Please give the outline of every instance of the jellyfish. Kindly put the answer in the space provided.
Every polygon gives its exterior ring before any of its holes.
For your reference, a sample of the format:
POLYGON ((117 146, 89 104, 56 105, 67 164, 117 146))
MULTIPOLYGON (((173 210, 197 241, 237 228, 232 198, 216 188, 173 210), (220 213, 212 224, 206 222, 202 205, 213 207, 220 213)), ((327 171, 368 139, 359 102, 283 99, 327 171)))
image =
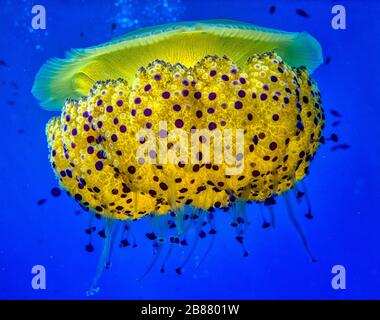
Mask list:
POLYGON ((229 19, 177 23, 146 28, 122 36, 104 44, 86 49, 71 50, 64 59, 50 59, 37 73, 32 92, 44 109, 61 111, 60 116, 51 118, 46 127, 50 162, 61 187, 78 202, 83 209, 104 218, 104 246, 94 280, 89 294, 97 293, 99 277, 103 269, 110 266, 110 258, 117 236, 121 234, 120 246, 128 246, 133 239, 132 229, 134 221, 149 218, 152 230, 145 235, 153 244, 155 256, 141 279, 148 273, 161 257, 161 272, 165 272, 165 264, 176 246, 188 246, 188 255, 176 271, 179 275, 194 252, 198 239, 210 235, 212 239, 204 257, 211 248, 217 231, 213 222, 219 212, 228 212, 232 219, 231 226, 235 229, 237 241, 243 249, 244 256, 248 255, 244 240, 251 215, 246 210, 247 203, 269 212, 271 219, 263 223, 264 228, 275 224, 274 206, 278 196, 283 195, 289 216, 301 238, 306 249, 314 260, 304 234, 293 211, 290 196, 295 192, 297 199, 305 198, 308 208, 307 218, 312 216, 310 202, 302 181, 309 172, 309 167, 323 138, 322 134, 325 117, 317 84, 309 76, 323 61, 321 48, 317 40, 307 33, 288 32, 265 28, 229 19), (191 244, 186 240, 190 229, 196 234, 191 244))

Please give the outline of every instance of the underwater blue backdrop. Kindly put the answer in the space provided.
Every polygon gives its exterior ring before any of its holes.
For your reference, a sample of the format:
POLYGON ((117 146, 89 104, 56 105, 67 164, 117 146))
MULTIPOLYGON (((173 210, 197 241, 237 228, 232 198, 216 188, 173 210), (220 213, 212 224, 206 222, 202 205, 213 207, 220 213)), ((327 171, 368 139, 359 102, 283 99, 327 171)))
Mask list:
POLYGON ((135 223, 138 248, 115 248, 112 269, 104 271, 100 282, 101 290, 94 298, 99 299, 310 299, 367 299, 380 298, 379 230, 380 226, 379 200, 379 113, 377 109, 380 104, 378 54, 380 48, 379 23, 380 4, 376 1, 271 1, 247 0, 225 1, 216 0, 200 1, 175 0, 53 1, 20 1, 0 0, 0 105, 1 143, 0 174, 0 299, 87 299, 85 293, 95 272, 102 242, 96 237, 94 253, 86 253, 88 217, 73 200, 64 194, 57 198, 51 196, 50 191, 57 183, 48 161, 45 128, 48 119, 56 114, 41 109, 30 92, 36 72, 47 59, 54 56, 61 57, 67 49, 99 44, 135 28, 173 21, 224 18, 242 20, 263 26, 292 31, 307 31, 320 41, 327 61, 313 73, 320 89, 327 118, 326 135, 336 132, 344 144, 351 145, 348 149, 331 151, 332 143, 328 143, 320 148, 305 181, 312 201, 314 220, 304 219, 305 203, 296 206, 296 212, 317 261, 312 264, 286 214, 283 201, 278 200, 276 229, 263 229, 258 207, 250 204, 248 211, 251 222, 246 240, 249 257, 243 257, 226 214, 217 212, 217 236, 214 248, 198 271, 193 267, 208 245, 208 238, 202 239, 193 259, 179 277, 174 270, 186 255, 178 249, 170 260, 165 274, 160 274, 158 264, 140 285, 136 280, 152 259, 151 243, 143 236, 149 229, 145 220, 135 223), (347 30, 334 30, 331 26, 331 8, 336 4, 344 5, 347 12, 347 30), (31 24, 33 4, 41 4, 46 8, 47 18, 46 30, 32 30, 31 24), (31 269, 35 264, 46 267, 47 290, 33 290, 31 269), (331 285, 333 265, 343 265, 346 270, 347 281, 345 290, 334 290, 331 285), (334 128, 330 125, 338 119, 329 112, 333 108, 342 114, 339 126, 334 128), (296 13, 296 9, 303 9, 309 16, 305 17, 296 13), (38 205, 40 199, 46 199, 45 203, 38 205))

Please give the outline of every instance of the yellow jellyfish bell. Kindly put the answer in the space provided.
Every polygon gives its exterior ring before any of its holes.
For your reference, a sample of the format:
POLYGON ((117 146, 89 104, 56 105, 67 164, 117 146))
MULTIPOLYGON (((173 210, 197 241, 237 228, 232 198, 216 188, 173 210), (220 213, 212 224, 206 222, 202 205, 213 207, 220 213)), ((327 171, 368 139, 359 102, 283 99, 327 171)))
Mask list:
MULTIPOLYGON (((318 147, 324 124, 324 117, 319 90, 309 74, 322 62, 322 52, 319 43, 307 33, 296 33, 264 28, 242 22, 226 20, 212 20, 178 23, 142 29, 95 47, 70 51, 64 59, 50 59, 38 72, 32 91, 44 109, 62 111, 61 116, 51 119, 47 126, 50 160, 61 185, 87 210, 92 210, 108 218, 122 220, 138 219, 149 214, 164 216, 172 211, 178 218, 187 206, 202 212, 211 212, 218 208, 226 208, 249 201, 273 203, 275 197, 291 189, 308 173, 308 169, 318 147)), ((177 221, 177 237, 184 237, 184 222, 177 221)), ((235 212, 234 220, 241 213, 235 212)))

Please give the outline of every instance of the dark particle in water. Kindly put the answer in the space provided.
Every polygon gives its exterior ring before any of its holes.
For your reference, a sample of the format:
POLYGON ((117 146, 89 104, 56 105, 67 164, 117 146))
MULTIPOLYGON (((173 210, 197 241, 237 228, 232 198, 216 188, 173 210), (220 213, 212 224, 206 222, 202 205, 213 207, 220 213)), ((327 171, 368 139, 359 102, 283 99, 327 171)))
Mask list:
POLYGON ((87 244, 85 248, 87 252, 93 252, 94 250, 94 248, 92 244, 87 244))
POLYGON ((124 239, 120 241, 120 247, 126 247, 130 245, 131 244, 127 241, 129 240, 124 239))
POLYGON ((176 224, 173 222, 168 222, 169 224, 169 228, 172 229, 176 228, 176 224))
POLYGON ((303 197, 305 193, 306 192, 298 191, 297 190, 296 198, 299 199, 303 197))
POLYGON ((54 197, 59 197, 61 194, 61 190, 57 187, 53 187, 51 190, 51 195, 54 197))
POLYGON ((336 145, 332 147, 331 146, 331 151, 335 151, 339 149, 346 150, 350 148, 350 145, 346 144, 338 144, 340 145, 336 145))
POLYGON ((84 36, 84 32, 80 32, 80 37, 83 38, 84 36))
POLYGON ((47 199, 43 199, 45 198, 39 200, 38 199, 37 204, 40 206, 46 203, 47 199))
POLYGON ((276 8, 273 4, 269 9, 269 13, 272 14, 274 14, 276 10, 276 8))
POLYGON ((178 275, 181 275, 182 273, 182 269, 180 268, 176 268, 176 270, 175 270, 178 275))
POLYGON ((22 129, 20 129, 16 132, 19 134, 23 134, 25 131, 22 129))
POLYGON ((93 233, 96 229, 95 225, 94 227, 87 228, 85 231, 85 233, 89 235, 93 233))
POLYGON ((9 84, 10 86, 17 90, 19 89, 19 88, 18 84, 14 81, 10 81, 9 84))
POLYGON ((202 229, 199 233, 199 237, 201 238, 205 238, 206 236, 206 234, 202 229))
POLYGON ((151 233, 146 233, 146 237, 150 240, 155 240, 157 237, 154 232, 149 232, 151 233))
POLYGON ((312 219, 313 217, 314 216, 310 213, 306 213, 305 216, 307 219, 312 219))
POLYGON ((325 63, 326 65, 330 64, 331 60, 331 57, 327 56, 325 59, 325 63))
POLYGON ((271 224, 269 222, 265 221, 262 226, 262 228, 266 229, 270 227, 271 224))
POLYGON ((0 59, 0 65, 3 66, 7 66, 7 63, 3 60, 0 59))
POLYGON ((302 9, 297 9, 296 12, 299 16, 307 18, 311 16, 304 10, 302 9))
POLYGON ((339 140, 338 136, 334 133, 332 134, 331 134, 330 138, 333 142, 337 143, 339 140))
POLYGON ((334 117, 341 117, 341 114, 337 111, 333 109, 331 109, 330 112, 334 117))
POLYGON ((114 31, 117 27, 117 25, 114 21, 111 26, 111 30, 114 31))
POLYGON ((340 121, 334 121, 332 124, 333 127, 337 127, 340 123, 340 121))
POLYGON ((11 100, 7 102, 9 104, 7 105, 13 106, 17 103, 16 102, 12 100, 11 100))
POLYGON ((243 244, 243 240, 244 240, 243 236, 240 235, 235 237, 237 241, 241 244, 243 244))

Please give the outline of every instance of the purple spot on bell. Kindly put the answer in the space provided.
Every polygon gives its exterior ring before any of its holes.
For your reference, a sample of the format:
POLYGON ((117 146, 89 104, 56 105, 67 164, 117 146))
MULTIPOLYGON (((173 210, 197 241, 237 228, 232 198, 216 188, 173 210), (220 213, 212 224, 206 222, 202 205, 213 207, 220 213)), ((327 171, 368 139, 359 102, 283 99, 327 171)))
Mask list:
POLYGON ((217 126, 216 123, 212 122, 210 122, 208 126, 209 130, 213 130, 216 129, 217 126))
POLYGON ((183 120, 181 119, 177 119, 175 122, 175 126, 178 128, 182 128, 184 124, 183 120))
POLYGON ((95 168, 99 171, 103 169, 103 165, 102 161, 97 161, 95 164, 95 168))
POLYGON ((169 99, 170 97, 170 93, 166 91, 162 93, 162 97, 165 99, 169 99))
POLYGON ((240 101, 236 101, 235 104, 235 109, 241 109, 243 107, 243 103, 240 101))
POLYGON ((202 95, 202 93, 198 91, 194 93, 194 97, 197 99, 200 99, 202 95))
POLYGON ((212 92, 209 94, 209 100, 215 100, 216 98, 216 93, 212 92))
POLYGON ((144 115, 146 116, 150 116, 152 114, 152 110, 148 108, 147 107, 144 111, 144 115))

